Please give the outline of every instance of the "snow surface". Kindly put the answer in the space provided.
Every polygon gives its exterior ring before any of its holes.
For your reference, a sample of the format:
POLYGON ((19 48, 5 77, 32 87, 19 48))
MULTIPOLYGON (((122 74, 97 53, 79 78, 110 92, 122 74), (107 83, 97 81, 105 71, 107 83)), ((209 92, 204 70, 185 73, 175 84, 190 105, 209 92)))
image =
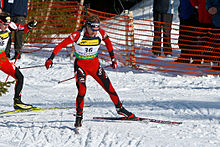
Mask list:
MULTIPOLYGON (((96 116, 118 116, 115 110, 114 106, 106 92, 89 76, 87 82, 87 93, 85 97, 85 105, 92 105, 84 108, 84 114, 83 125, 78 134, 74 133, 75 109, 31 112, 3 115, 0 116, 0 147, 11 147, 15 146, 24 147, 28 146, 39 147, 58 147, 62 146, 69 147, 93 147, 97 146, 104 147, 126 147, 167 146, 171 147, 178 146, 186 146, 215 147, 220 146, 220 79, 216 76, 204 76, 200 77, 171 75, 148 71, 135 71, 124 67, 120 67, 115 70, 108 68, 105 69, 112 82, 112 83, 125 107, 130 111, 141 117, 146 117, 165 120, 182 121, 182 125, 167 125, 152 123, 123 121, 99 121, 91 119, 96 116)), ((23 101, 40 107, 52 107, 75 106, 75 100, 77 93, 77 89, 75 85, 75 80, 71 80, 58 84, 58 81, 73 77, 73 62, 66 57, 57 56, 54 61, 54 66, 48 70, 44 67, 33 68, 29 69, 21 69, 25 78, 25 82, 22 97, 23 101)), ((24 67, 39 65, 43 65, 48 56, 39 56, 28 54, 23 54, 22 59, 18 61, 17 66, 24 67)), ((13 110, 13 90, 14 86, 11 86, 8 93, 0 98, 0 110, 13 110)), ((3 81, 8 77, 0 71, 0 80, 3 81)), ((109 63, 102 63, 103 67, 109 63)), ((9 81, 14 80, 9 77, 9 81)))

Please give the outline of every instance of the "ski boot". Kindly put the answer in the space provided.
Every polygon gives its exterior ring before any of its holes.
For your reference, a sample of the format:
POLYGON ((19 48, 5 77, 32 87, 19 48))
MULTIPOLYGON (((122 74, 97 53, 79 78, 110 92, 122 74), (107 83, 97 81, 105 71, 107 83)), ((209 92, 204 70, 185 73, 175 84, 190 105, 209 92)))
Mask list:
POLYGON ((21 100, 21 96, 20 96, 16 98, 14 98, 14 105, 13 105, 15 110, 26 110, 34 108, 32 105, 28 104, 24 104, 21 100))
POLYGON ((138 121, 138 117, 137 117, 132 113, 127 110, 122 106, 120 108, 116 108, 117 113, 126 117, 129 119, 135 119, 136 120, 137 119, 138 121))
POLYGON ((83 117, 82 114, 80 115, 77 114, 76 116, 76 120, 74 126, 77 128, 82 126, 82 121, 83 117))

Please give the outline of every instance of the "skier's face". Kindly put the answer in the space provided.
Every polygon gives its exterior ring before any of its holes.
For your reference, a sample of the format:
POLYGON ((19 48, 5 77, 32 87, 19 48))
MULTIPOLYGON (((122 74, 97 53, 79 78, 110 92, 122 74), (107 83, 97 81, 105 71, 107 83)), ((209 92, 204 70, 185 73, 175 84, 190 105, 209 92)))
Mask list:
POLYGON ((7 24, 0 22, 0 29, 3 31, 5 31, 8 27, 9 24, 7 24))
POLYGON ((97 35, 97 31, 96 30, 94 31, 89 27, 87 25, 87 31, 89 35, 89 37, 93 37, 97 35))

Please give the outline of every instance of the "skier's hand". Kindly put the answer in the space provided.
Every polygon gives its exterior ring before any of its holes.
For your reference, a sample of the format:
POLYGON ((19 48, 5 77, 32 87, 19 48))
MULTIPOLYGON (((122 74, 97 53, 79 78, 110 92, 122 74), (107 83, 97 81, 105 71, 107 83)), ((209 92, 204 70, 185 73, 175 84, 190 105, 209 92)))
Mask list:
POLYGON ((47 59, 47 62, 46 60, 45 65, 46 69, 50 69, 48 68, 52 67, 53 61, 51 59, 47 59))
POLYGON ((17 29, 18 31, 18 24, 17 26, 14 22, 10 22, 9 26, 10 28, 11 29, 16 31, 17 29))
POLYGON ((30 29, 32 29, 32 28, 37 26, 37 21, 35 20, 32 21, 27 24, 27 27, 30 29))
POLYGON ((113 69, 117 68, 117 62, 115 57, 112 57, 111 59, 112 63, 112 67, 113 69))

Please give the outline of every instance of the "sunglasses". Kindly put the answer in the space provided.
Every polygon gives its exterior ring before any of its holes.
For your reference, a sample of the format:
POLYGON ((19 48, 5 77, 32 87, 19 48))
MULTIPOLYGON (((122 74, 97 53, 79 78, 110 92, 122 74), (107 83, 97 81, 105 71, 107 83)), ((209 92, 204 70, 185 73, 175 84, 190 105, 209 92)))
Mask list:
POLYGON ((100 23, 94 22, 96 23, 88 23, 89 28, 93 31, 99 31, 100 29, 100 23))

